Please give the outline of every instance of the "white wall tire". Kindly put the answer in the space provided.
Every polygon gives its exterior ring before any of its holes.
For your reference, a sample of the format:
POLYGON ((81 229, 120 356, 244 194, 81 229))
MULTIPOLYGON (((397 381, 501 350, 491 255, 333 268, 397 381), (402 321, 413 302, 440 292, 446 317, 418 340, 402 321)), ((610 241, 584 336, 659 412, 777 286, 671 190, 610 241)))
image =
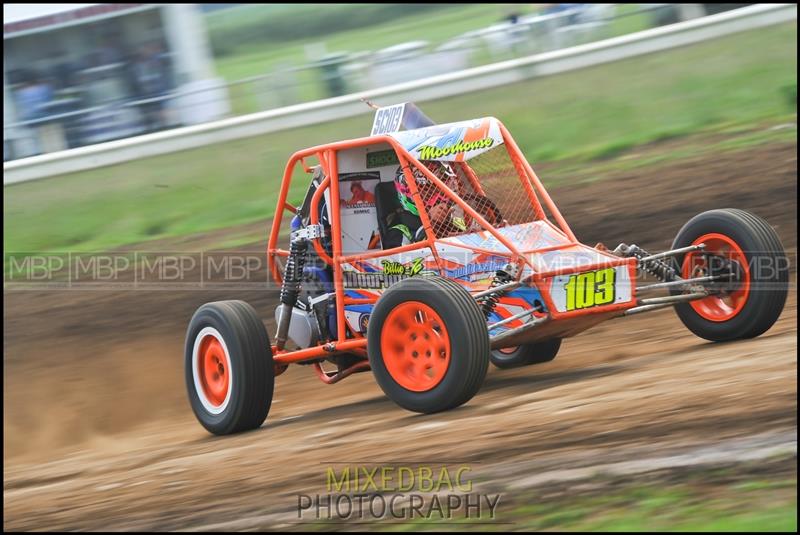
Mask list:
POLYGON ((184 355, 186 387, 191 407, 199 422, 210 432, 219 435, 231 434, 259 427, 266 418, 270 408, 274 389, 274 366, 269 339, 264 326, 254 309, 244 301, 222 301, 204 304, 194 315, 188 328, 184 355))
POLYGON ((192 357, 192 369, 195 389, 200 401, 206 410, 215 415, 223 412, 227 407, 230 401, 231 392, 234 388, 235 375, 231 366, 229 353, 222 335, 214 327, 205 327, 196 335, 192 357), (215 350, 208 340, 213 340, 222 350, 223 355, 218 365, 222 368, 215 373, 223 383, 224 397, 221 401, 214 398, 213 393, 208 391, 214 386, 208 379, 209 371, 204 361, 209 360, 210 354, 215 350))

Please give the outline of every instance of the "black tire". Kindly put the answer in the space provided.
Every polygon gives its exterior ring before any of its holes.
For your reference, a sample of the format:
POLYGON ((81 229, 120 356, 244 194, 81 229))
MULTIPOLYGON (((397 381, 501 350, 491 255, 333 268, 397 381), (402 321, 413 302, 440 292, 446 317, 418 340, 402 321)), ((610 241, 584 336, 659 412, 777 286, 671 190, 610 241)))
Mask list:
POLYGON ((367 333, 369 359, 372 370, 377 382, 387 396, 398 405, 408 410, 423 413, 433 413, 457 407, 469 401, 481 387, 488 369, 489 341, 485 318, 477 304, 466 289, 452 281, 437 276, 406 278, 388 289, 377 302, 371 315, 367 333), (385 321, 394 308, 409 301, 420 302, 432 308, 440 317, 449 336, 450 362, 440 382, 426 391, 412 391, 400 385, 392 376, 387 369, 381 347, 381 339, 385 321))
POLYGON ((187 333, 185 348, 185 381, 192 410, 199 421, 209 432, 218 435, 226 435, 257 428, 263 423, 270 409, 274 388, 274 366, 270 343, 265 327, 254 309, 243 301, 230 300, 203 304, 192 317, 187 333), (226 399, 215 406, 214 400, 203 392, 203 367, 199 364, 201 349, 207 337, 217 338, 217 333, 221 338, 229 366, 222 366, 222 374, 227 368, 228 378, 226 399))
MULTIPOLYGON (((714 233, 722 234, 734 241, 744 253, 750 269, 749 292, 742 308, 735 316, 723 321, 713 321, 702 316, 687 302, 675 306, 676 313, 687 328, 699 337, 712 341, 723 341, 755 337, 767 331, 777 320, 783 309, 788 291, 788 261, 778 235, 768 223, 759 217, 740 209, 720 209, 704 212, 694 217, 681 228, 673 243, 672 248, 686 247, 705 234, 714 233)), ((684 255, 676 257, 678 267, 683 265, 684 255)), ((680 293, 677 289, 672 291, 673 295, 680 293)))
POLYGON ((513 352, 504 352, 498 349, 492 350, 490 354, 490 360, 492 364, 498 368, 507 369, 543 363, 552 361, 556 356, 561 345, 561 338, 555 338, 546 341, 518 346, 513 352))

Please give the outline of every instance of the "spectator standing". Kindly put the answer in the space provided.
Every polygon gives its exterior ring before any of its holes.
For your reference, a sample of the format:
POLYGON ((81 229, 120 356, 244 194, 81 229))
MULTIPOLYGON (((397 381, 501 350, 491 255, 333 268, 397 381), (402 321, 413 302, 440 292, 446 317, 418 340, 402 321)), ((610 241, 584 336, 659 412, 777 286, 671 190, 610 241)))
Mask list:
POLYGON ((53 91, 51 87, 39 73, 34 73, 25 79, 22 86, 16 93, 18 107, 22 121, 32 121, 43 117, 47 105, 52 99, 53 95, 53 91))
POLYGON ((16 91, 15 95, 20 116, 23 122, 32 122, 28 126, 33 133, 32 140, 32 147, 34 155, 42 153, 41 134, 41 123, 36 122, 45 116, 48 104, 52 101, 53 96, 53 92, 52 88, 39 73, 30 73, 24 80, 21 88, 16 91))
MULTIPOLYGON (((168 74, 169 68, 166 59, 162 53, 158 44, 152 43, 140 49, 131 65, 135 90, 137 99, 142 100, 156 99, 167 94, 170 87, 168 74)), ((140 107, 148 131, 156 130, 166 126, 165 109, 165 101, 162 99, 144 103, 140 107)))

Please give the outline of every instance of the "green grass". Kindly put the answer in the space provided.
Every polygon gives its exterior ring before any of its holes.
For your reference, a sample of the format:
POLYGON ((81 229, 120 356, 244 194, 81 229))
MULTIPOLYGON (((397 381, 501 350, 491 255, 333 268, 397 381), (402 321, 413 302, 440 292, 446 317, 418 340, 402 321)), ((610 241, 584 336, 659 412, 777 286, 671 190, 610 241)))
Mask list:
MULTIPOLYGON (((283 42, 265 43, 243 43, 227 54, 215 58, 216 73, 230 82, 308 64, 307 47, 311 44, 321 44, 327 53, 356 53, 371 52, 403 42, 419 40, 429 41, 433 47, 451 38, 470 30, 490 25, 501 20, 508 10, 507 6, 483 5, 450 6, 434 11, 397 18, 388 18, 382 23, 315 37, 313 33, 303 31, 298 33, 298 39, 283 42)), ((276 79, 269 82, 285 82, 296 87, 296 94, 285 101, 279 101, 266 90, 265 86, 248 83, 231 87, 230 96, 233 114, 250 113, 278 105, 314 100, 329 96, 318 69, 306 69, 292 74, 276 75, 276 79)), ((232 11, 258 12, 272 6, 255 6, 244 6, 232 11)), ((322 12, 360 7, 359 6, 317 6, 322 12)), ((214 16, 226 16, 226 10, 209 16, 212 39, 215 33, 214 16)), ((352 86, 351 90, 360 89, 352 86)))
POLYGON ((214 53, 219 56, 233 56, 239 48, 256 46, 268 47, 298 41, 307 41, 311 38, 324 39, 343 31, 369 28, 420 15, 434 15, 437 11, 448 10, 453 13, 466 6, 433 3, 409 4, 243 4, 231 9, 217 10, 207 14, 205 20, 214 53))
MULTIPOLYGON (((426 40, 434 46, 467 31, 487 26, 500 21, 508 12, 508 5, 447 5, 438 10, 399 17, 386 18, 384 22, 329 34, 317 35, 298 26, 296 39, 277 42, 243 42, 224 55, 217 55, 216 66, 219 75, 230 81, 267 73, 280 64, 299 65, 306 62, 305 46, 310 43, 323 43, 327 52, 360 52, 373 51, 407 41, 426 40)), ((253 5, 207 14, 211 40, 225 40, 225 34, 253 17, 258 20, 274 6, 253 5), (220 31, 219 27, 225 27, 225 32, 220 31)), ((358 10, 360 6, 346 5, 315 6, 316 18, 324 18, 328 11, 358 10)), ((530 11, 526 6, 520 6, 523 11, 530 11)), ((312 6, 303 6, 307 10, 312 6)))
MULTIPOLYGON (((679 147, 631 147, 615 158, 586 162, 578 159, 560 162, 546 170, 547 183, 551 186, 579 185, 601 180, 608 176, 625 171, 648 168, 648 172, 653 172, 653 169, 673 162, 697 157, 710 153, 717 154, 745 149, 771 143, 796 143, 797 137, 796 126, 775 129, 773 125, 750 125, 744 129, 712 129, 701 135, 702 139, 683 139, 679 147), (716 133, 727 136, 720 141, 709 141, 716 133)), ((670 138, 658 140, 663 141, 670 138)))
MULTIPOLYGON (((367 53, 404 42, 420 40, 429 41, 431 49, 456 36, 500 22, 513 11, 521 15, 533 13, 531 5, 498 5, 494 4, 436 5, 424 11, 410 10, 405 6, 385 4, 368 6, 347 4, 289 6, 256 4, 209 13, 206 17, 218 75, 230 82, 309 64, 307 45, 321 45, 328 52, 367 53), (353 20, 348 24, 316 26, 321 22, 332 18, 338 20, 353 20), (329 27, 346 28, 337 32, 328 31, 329 27), (355 24, 366 19, 369 23, 355 24), (297 20, 306 20, 304 25, 297 20)), ((289 74, 276 75, 270 82, 246 83, 229 88, 233 114, 250 113, 271 107, 322 98, 329 96, 318 69, 308 69, 289 74), (277 82, 296 84, 296 94, 284 101, 271 94, 268 84, 277 82)), ((604 32, 603 37, 611 37, 646 29, 652 25, 651 15, 637 12, 640 8, 635 5, 622 5, 617 8, 617 17, 604 32)), ((472 59, 473 66, 511 58, 512 54, 491 56, 482 41, 476 41, 478 46, 472 59)), ((348 88, 352 91, 362 89, 355 85, 348 88)))
POLYGON ((788 489, 796 486, 796 480, 773 482, 754 481, 741 487, 727 486, 708 494, 706 490, 685 484, 662 486, 651 485, 631 487, 610 492, 601 496, 581 497, 564 502, 552 502, 520 507, 509 515, 518 519, 514 529, 535 530, 553 528, 573 531, 699 531, 703 532, 726 531, 747 531, 764 532, 797 531, 797 505, 785 496, 770 501, 770 493, 776 488, 788 489))
POLYGON ((379 531, 462 530, 479 529, 483 531, 535 531, 546 530, 571 531, 658 532, 662 531, 701 532, 733 531, 738 532, 795 532, 797 528, 796 479, 764 480, 753 479, 742 483, 694 481, 690 478, 679 483, 594 482, 601 488, 588 494, 566 490, 556 497, 541 496, 535 492, 502 493, 494 520, 487 517, 467 519, 461 518, 449 525, 441 525, 435 516, 431 522, 419 519, 406 523, 376 523, 371 526, 379 531))
MULTIPOLYGON (((706 43, 502 87, 424 103, 425 112, 440 123, 492 114, 505 122, 533 165, 543 161, 590 162, 651 141, 703 132, 796 121, 795 108, 787 104, 784 87, 796 85, 796 23, 738 34, 706 43)), ((361 136, 369 132, 371 113, 365 108, 365 115, 131 162, 4 188, 4 245, 5 251, 100 250, 153 239, 191 234, 257 220, 272 215, 285 162, 293 151, 316 144, 361 136)), ((297 201, 308 181, 296 179, 290 200, 297 201)))

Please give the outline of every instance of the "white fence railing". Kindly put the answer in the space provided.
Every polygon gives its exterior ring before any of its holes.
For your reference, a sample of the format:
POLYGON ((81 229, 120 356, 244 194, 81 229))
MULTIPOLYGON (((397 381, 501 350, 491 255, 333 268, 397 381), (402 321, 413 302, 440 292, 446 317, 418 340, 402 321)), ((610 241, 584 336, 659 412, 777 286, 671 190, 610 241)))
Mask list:
POLYGON ((797 6, 793 4, 760 4, 688 21, 587 44, 367 91, 223 120, 16 160, 4 163, 4 186, 16 183, 120 163, 136 159, 348 117, 371 112, 360 99, 379 100, 383 105, 401 101, 425 101, 489 88, 686 45, 738 32, 772 25, 797 19, 797 6))

